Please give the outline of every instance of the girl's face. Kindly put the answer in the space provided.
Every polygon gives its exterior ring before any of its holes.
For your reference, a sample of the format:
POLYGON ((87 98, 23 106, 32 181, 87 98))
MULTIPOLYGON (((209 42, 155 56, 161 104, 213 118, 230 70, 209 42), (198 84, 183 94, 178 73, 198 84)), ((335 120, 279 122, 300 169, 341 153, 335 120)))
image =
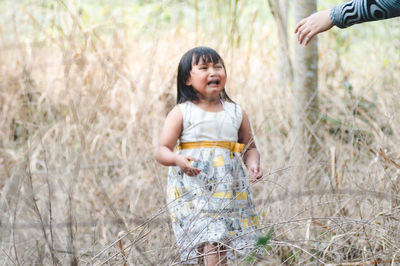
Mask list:
POLYGON ((220 62, 205 62, 201 57, 197 65, 194 64, 194 57, 192 60, 192 68, 190 72, 190 76, 186 82, 186 85, 191 86, 195 89, 196 93, 200 99, 219 99, 220 92, 224 89, 226 80, 226 75, 225 70, 223 66, 220 62))

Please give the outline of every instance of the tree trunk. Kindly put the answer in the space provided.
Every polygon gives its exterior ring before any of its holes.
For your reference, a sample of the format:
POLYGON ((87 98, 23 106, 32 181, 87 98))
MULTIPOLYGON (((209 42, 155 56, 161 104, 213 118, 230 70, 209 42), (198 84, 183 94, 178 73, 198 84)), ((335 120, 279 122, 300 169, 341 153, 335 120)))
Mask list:
POLYGON ((292 62, 290 57, 287 25, 289 9, 289 0, 268 0, 268 3, 276 24, 277 26, 278 36, 280 44, 278 52, 279 64, 279 69, 278 76, 279 80, 290 84, 293 80, 293 71, 292 62))
MULTIPOLYGON (((295 39, 294 82, 293 88, 294 90, 294 113, 295 135, 294 158, 296 163, 305 167, 299 167, 305 169, 316 153, 316 146, 317 122, 319 113, 318 108, 318 43, 315 36, 306 47, 298 43, 297 38, 295 39)), ((308 16, 316 11, 316 0, 295 0, 295 22, 297 23, 302 19, 308 16)))

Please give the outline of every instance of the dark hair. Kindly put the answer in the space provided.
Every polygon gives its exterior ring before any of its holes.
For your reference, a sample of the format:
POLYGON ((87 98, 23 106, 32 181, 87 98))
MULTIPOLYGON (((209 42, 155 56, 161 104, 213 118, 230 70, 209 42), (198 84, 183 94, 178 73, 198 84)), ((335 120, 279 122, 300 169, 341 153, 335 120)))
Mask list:
MULTIPOLYGON (((210 48, 201 46, 193 48, 185 53, 182 57, 180 61, 178 66, 177 85, 177 104, 182 103, 188 101, 194 101, 199 100, 194 88, 185 84, 190 76, 190 72, 192 68, 192 63, 196 65, 200 62, 200 58, 207 63, 211 62, 216 63, 221 63, 224 68, 226 75, 226 70, 225 65, 223 60, 217 52, 210 48)), ((230 102, 234 102, 229 98, 224 88, 220 94, 220 98, 230 102)))

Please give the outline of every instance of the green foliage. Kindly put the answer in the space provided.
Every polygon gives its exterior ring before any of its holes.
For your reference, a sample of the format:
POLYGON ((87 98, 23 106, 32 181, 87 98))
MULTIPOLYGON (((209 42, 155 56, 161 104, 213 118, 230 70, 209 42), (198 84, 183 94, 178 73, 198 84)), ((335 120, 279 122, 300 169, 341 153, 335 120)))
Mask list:
POLYGON ((258 238, 255 245, 255 250, 253 251, 247 256, 246 261, 248 263, 252 263, 255 259, 257 250, 264 249, 264 251, 268 251, 268 248, 269 250, 268 244, 272 237, 274 232, 274 228, 272 226, 269 231, 265 234, 265 236, 258 238))
POLYGON ((267 234, 263 237, 258 238, 256 243, 256 247, 266 247, 268 243, 272 237, 272 236, 274 232, 274 228, 273 227, 266 233, 267 234))

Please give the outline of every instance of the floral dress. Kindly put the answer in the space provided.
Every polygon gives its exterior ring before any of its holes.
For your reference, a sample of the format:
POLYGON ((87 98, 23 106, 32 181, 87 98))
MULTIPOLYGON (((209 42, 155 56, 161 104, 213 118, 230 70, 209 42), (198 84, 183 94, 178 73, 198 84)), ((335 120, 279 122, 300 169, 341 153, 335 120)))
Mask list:
MULTIPOLYGON (((257 228, 258 222, 258 217, 253 201, 248 181, 242 166, 240 154, 224 148, 213 147, 211 148, 199 148, 183 149, 176 152, 180 154, 190 155, 198 160, 191 164, 202 171, 196 176, 188 176, 182 172, 180 168, 176 166, 169 168, 167 192, 167 200, 177 244, 180 250, 182 263, 189 264, 198 263, 199 249, 206 242, 223 244, 227 251, 228 259, 233 259, 238 255, 248 254, 254 247, 255 241, 261 235, 257 228)), ((189 101, 179 105, 183 118, 183 130, 179 140, 180 143, 207 141, 225 141, 238 142, 238 133, 242 119, 242 112, 239 106, 230 102, 223 102, 223 110, 219 112, 206 112, 189 101)))

